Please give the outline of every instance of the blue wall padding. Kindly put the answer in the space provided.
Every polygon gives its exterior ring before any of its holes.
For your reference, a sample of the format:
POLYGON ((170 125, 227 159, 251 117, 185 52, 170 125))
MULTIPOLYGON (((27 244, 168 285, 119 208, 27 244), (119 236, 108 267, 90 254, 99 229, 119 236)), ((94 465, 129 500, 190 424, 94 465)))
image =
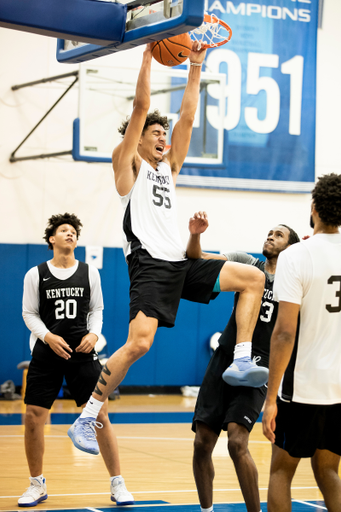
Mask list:
MULTIPOLYGON (((179 309, 175 327, 171 329, 161 328, 157 331, 154 343, 149 352, 132 366, 122 384, 132 386, 167 386, 200 385, 210 356, 209 340, 213 333, 223 330, 232 310, 233 304, 233 293, 222 293, 207 306, 182 300, 179 309)), ((0 283, 0 325, 1 333, 0 384, 10 379, 18 386, 22 381, 22 371, 17 369, 17 363, 30 359, 29 342, 29 332, 22 319, 22 296, 24 275, 30 268, 52 258, 52 252, 43 245, 0 244, 0 260, 3 268, 0 283)), ((129 311, 129 282, 127 266, 121 248, 104 248, 103 259, 103 267, 100 271, 104 300, 104 315, 103 332, 108 344, 105 352, 109 355, 125 343, 128 333, 129 311)), ((78 247, 75 253, 78 260, 85 261, 85 247, 78 247)))
POLYGON ((122 42, 125 31, 127 9, 126 5, 94 0, 0 0, 0 26, 7 28, 78 41, 101 45, 105 45, 116 42, 122 42))

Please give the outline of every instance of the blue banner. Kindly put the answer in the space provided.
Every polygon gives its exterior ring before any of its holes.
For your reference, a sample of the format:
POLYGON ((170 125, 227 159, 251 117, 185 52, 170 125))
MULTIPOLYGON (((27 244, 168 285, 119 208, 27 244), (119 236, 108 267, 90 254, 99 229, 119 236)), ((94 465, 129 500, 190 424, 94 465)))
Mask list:
MULTIPOLYGON (((237 0, 210 0, 206 12, 213 13, 229 24, 233 32, 232 40, 227 44, 207 51, 206 70, 214 73, 219 72, 225 73, 226 77, 223 163, 219 165, 203 166, 185 164, 178 181, 179 185, 286 192, 310 192, 315 179, 316 48, 317 41, 318 0, 254 0, 250 2, 241 2, 237 0)), ((214 115, 207 123, 214 129, 214 115)), ((210 101, 214 101, 212 89, 210 101)))

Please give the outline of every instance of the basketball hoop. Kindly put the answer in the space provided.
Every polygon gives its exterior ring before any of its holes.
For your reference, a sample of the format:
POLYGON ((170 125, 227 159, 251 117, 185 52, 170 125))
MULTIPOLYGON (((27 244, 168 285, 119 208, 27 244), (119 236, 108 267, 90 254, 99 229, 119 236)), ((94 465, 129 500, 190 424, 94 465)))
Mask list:
POLYGON ((191 38, 198 42, 199 42, 199 49, 212 48, 220 46, 225 44, 231 39, 232 35, 232 31, 228 24, 221 20, 214 14, 209 14, 205 13, 203 22, 201 26, 189 32, 191 38))

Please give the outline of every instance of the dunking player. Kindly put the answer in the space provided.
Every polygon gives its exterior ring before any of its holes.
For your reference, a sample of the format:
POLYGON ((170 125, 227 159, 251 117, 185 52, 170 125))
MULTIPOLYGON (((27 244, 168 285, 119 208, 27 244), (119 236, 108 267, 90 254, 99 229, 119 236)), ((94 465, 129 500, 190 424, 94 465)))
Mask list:
POLYGON ((310 458, 315 478, 329 512, 341 512, 341 481, 339 475, 339 467, 341 452, 341 342, 341 235, 339 231, 341 224, 341 176, 333 173, 319 178, 312 192, 311 226, 314 230, 312 237, 286 251, 279 258, 274 290, 275 297, 279 302, 278 315, 271 342, 269 382, 263 417, 263 432, 273 444, 268 497, 268 512, 286 512, 291 510, 291 483, 301 458, 310 458))
MULTIPOLYGON (((233 387, 224 382, 221 375, 232 360, 236 336, 236 322, 235 313, 239 294, 235 294, 235 306, 231 317, 219 340, 219 346, 212 356, 200 389, 196 405, 192 428, 195 433, 193 469, 202 512, 213 512, 213 485, 214 471, 212 454, 222 428, 228 432, 228 450, 233 461, 248 512, 260 512, 260 501, 258 485, 258 472, 248 448, 249 435, 261 411, 265 399, 266 387, 255 388, 249 387, 233 387)), ((298 235, 288 226, 281 224, 271 229, 263 246, 263 254, 266 258, 265 262, 243 252, 220 254, 201 253, 200 234, 205 231, 208 225, 206 214, 200 211, 190 219, 190 237, 187 249, 188 255, 193 257, 214 258, 238 262, 257 267, 264 272, 266 278, 261 308, 252 340, 252 348, 253 356, 260 360, 263 365, 268 366, 270 341, 277 314, 278 304, 273 298, 273 286, 278 256, 283 250, 299 241, 298 235)))
POLYGON ((215 291, 240 291, 240 299, 236 313, 238 349, 236 353, 241 362, 237 368, 244 385, 261 385, 267 381, 268 370, 254 364, 251 359, 251 339, 260 306, 264 283, 264 276, 258 269, 233 262, 187 259, 177 225, 175 184, 189 147, 194 119, 199 97, 201 66, 205 56, 205 50, 198 50, 198 44, 194 43, 189 57, 190 65, 188 80, 182 102, 179 119, 174 128, 171 140, 171 149, 165 154, 167 118, 160 115, 158 111, 148 114, 150 103, 150 77, 152 56, 150 45, 146 47, 137 83, 133 111, 130 119, 121 126, 123 141, 114 149, 112 158, 116 187, 125 209, 123 227, 125 240, 124 249, 129 268, 130 283, 130 322, 127 342, 111 356, 103 370, 94 392, 81 416, 71 428, 69 434, 75 446, 97 454, 97 439, 87 440, 83 434, 83 427, 94 422, 103 402, 124 378, 130 366, 150 349, 158 326, 173 327, 180 297, 193 301, 208 303, 215 291))
MULTIPOLYGON (((44 238, 53 253, 53 259, 31 268, 25 276, 23 300, 23 316, 27 327, 31 330, 30 343, 32 358, 28 371, 25 401, 27 405, 25 419, 25 443, 26 455, 31 476, 29 489, 19 498, 18 505, 24 507, 31 507, 47 499, 46 481, 43 475, 44 427, 49 411, 61 388, 64 376, 72 396, 79 407, 83 406, 96 383, 102 368, 94 348, 102 327, 103 300, 99 272, 95 267, 76 260, 74 253, 82 224, 74 214, 66 213, 62 215, 54 215, 49 219, 44 238)), ((103 458, 110 475, 111 485, 111 499, 121 505, 134 504, 134 498, 127 490, 120 474, 120 468, 117 441, 108 417, 106 401, 101 411, 99 419, 103 427, 98 433, 98 440, 103 458)))

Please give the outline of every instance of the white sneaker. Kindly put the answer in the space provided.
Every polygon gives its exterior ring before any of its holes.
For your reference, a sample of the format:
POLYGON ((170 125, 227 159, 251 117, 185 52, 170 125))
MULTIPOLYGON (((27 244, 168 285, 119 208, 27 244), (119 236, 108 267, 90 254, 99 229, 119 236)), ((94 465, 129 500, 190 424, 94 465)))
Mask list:
POLYGON ((100 450, 96 438, 96 433, 95 426, 98 428, 103 428, 103 425, 101 423, 97 422, 95 418, 88 417, 84 418, 79 417, 74 423, 68 430, 67 434, 71 439, 75 447, 82 451, 95 455, 98 455, 100 450))
POLYGON ((31 482, 30 486, 18 500, 18 506, 23 507, 30 507, 35 506, 41 502, 47 499, 48 495, 47 496, 47 491, 45 477, 42 482, 40 479, 30 477, 30 482, 31 482))
POLYGON ((115 478, 111 483, 111 500, 115 502, 120 506, 127 505, 134 505, 134 499, 132 495, 126 488, 124 480, 121 476, 120 478, 115 478))
POLYGON ((226 369, 222 375, 223 380, 228 384, 232 386, 260 387, 267 383, 269 372, 268 368, 256 365, 257 359, 252 360, 248 357, 242 357, 234 360, 230 366, 226 369))

